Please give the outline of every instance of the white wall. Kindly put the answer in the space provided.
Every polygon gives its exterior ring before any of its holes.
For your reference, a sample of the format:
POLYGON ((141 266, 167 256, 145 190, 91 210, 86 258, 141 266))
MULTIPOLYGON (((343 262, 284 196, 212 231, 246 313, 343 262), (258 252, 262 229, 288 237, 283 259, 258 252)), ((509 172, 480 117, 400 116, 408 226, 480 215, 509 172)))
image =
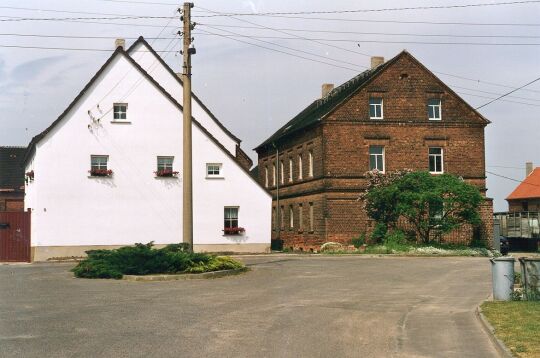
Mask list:
MULTIPOLYGON (((58 125, 37 144, 35 156, 26 169, 35 171, 35 180, 27 185, 26 207, 32 208, 32 246, 119 245, 153 241, 157 244, 180 243, 182 236, 182 173, 176 178, 155 178, 156 156, 174 156, 174 170, 182 171, 182 112, 122 56, 117 56, 108 68, 58 125), (89 178, 90 159, 91 155, 109 155, 109 168, 115 172, 111 178, 89 178), (128 124, 111 123, 113 116, 112 111, 106 113, 115 102, 128 102, 128 124), (87 112, 90 108, 95 116, 102 115, 99 125, 93 122, 87 112), (96 109, 98 104, 103 114, 96 109)), ((270 243, 271 198, 230 158, 195 125, 193 129, 194 203, 194 244, 218 244, 235 243, 223 234, 223 207, 233 205, 240 205, 240 225, 248 229, 243 238, 246 243, 270 243), (207 162, 222 162, 225 178, 221 180, 206 180, 204 175, 207 162)))
MULTIPOLYGON (((170 94, 183 106, 183 88, 177 80, 157 59, 148 49, 143 43, 139 43, 130 53, 131 57, 144 69, 170 94)), ((194 98, 192 101, 192 115, 202 124, 204 128, 214 136, 230 153, 235 154, 237 142, 226 133, 208 114, 199 104, 194 98)))

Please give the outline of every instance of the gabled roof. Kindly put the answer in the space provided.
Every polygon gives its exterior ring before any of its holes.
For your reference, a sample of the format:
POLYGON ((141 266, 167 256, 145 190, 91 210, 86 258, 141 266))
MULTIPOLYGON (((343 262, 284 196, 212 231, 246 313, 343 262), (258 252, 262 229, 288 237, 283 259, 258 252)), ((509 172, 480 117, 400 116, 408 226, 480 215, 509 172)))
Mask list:
MULTIPOLYGON (((141 35, 128 49, 127 52, 129 55, 135 49, 137 45, 141 44, 145 45, 152 54, 157 58, 160 63, 176 80, 183 87, 182 81, 172 69, 155 51, 141 35)), ((229 131, 217 118, 205 105, 192 90, 192 97, 201 107, 216 124, 235 141, 239 144, 241 140, 229 131)))
POLYGON ((526 177, 506 199, 506 200, 529 199, 536 198, 540 198, 540 167, 537 167, 526 177))
POLYGON ((332 112, 339 106, 368 84, 381 73, 403 56, 408 56, 418 65, 441 83, 447 91, 453 94, 463 102, 473 111, 488 124, 490 122, 472 107, 436 76, 419 61, 406 51, 404 50, 388 61, 374 68, 365 71, 356 76, 329 92, 325 97, 318 99, 313 102, 261 144, 255 148, 255 150, 273 143, 293 133, 320 121, 332 112))
POLYGON ((18 190, 24 187, 24 172, 23 161, 26 147, 0 147, 0 189, 9 189, 18 190))
MULTIPOLYGON (((102 73, 117 56, 122 56, 128 60, 141 74, 157 88, 159 92, 167 98, 181 111, 183 111, 183 107, 152 77, 133 59, 129 55, 122 47, 117 47, 117 48, 110 57, 91 79, 60 116, 47 128, 42 132, 34 137, 32 139, 25 153, 23 160, 23 165, 26 164, 29 159, 35 151, 36 144, 48 134, 70 111, 78 102, 83 95, 87 92, 96 81, 102 73)), ((215 144, 247 174, 251 178, 249 171, 240 164, 235 156, 231 153, 205 128, 192 116, 192 123, 195 125, 215 144)), ((268 191, 257 181, 254 181, 266 192, 268 191)))

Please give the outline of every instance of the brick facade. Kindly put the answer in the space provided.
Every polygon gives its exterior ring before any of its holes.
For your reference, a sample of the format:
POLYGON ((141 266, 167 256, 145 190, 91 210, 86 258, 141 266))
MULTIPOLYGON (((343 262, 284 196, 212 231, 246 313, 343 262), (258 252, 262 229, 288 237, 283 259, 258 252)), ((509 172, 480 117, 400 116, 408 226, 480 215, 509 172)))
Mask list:
MULTIPOLYGON (((429 170, 428 153, 430 147, 442 148, 444 172, 457 175, 480 189, 484 196, 486 192, 484 128, 489 122, 475 111, 407 52, 403 52, 383 65, 371 78, 338 103, 324 116, 293 132, 275 135, 258 148, 259 181, 268 187, 274 198, 273 230, 272 239, 284 239, 284 247, 306 250, 317 250, 323 242, 334 241, 346 243, 363 233, 369 236, 374 226, 358 198, 366 185, 365 173, 369 170, 369 146, 383 146, 385 171, 392 171, 407 168, 415 170, 429 170), (369 97, 383 98, 383 119, 369 119, 369 97), (434 98, 441 100, 441 120, 428 120, 427 101, 434 98), (313 229, 305 231, 309 220, 308 205, 313 205, 313 229), (309 152, 313 157, 313 176, 309 176, 309 152), (276 165, 276 185, 273 185, 273 165, 276 165), (292 159, 292 182, 290 177, 289 159, 292 159), (283 218, 283 227, 279 231, 277 226, 283 218), (291 228, 290 207, 294 213, 291 228), (300 211, 304 227, 300 228, 300 211), (283 183, 279 171, 283 168, 283 183), (300 161, 302 166, 300 179, 300 161)), ((487 198, 481 209, 483 224, 478 228, 465 226, 445 236, 444 240, 459 243, 468 243, 474 238, 490 241, 492 236, 492 202, 487 198)), ((298 125, 289 121, 288 126, 298 125)), ((353 86, 354 82, 341 86, 353 86)))

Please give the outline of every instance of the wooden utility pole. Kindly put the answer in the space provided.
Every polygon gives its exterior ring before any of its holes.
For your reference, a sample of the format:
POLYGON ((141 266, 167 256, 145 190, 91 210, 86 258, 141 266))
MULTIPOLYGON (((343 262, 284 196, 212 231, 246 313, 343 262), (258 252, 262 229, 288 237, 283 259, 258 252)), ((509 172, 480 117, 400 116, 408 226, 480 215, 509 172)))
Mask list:
POLYGON ((183 26, 183 74, 182 78, 183 82, 183 242, 189 244, 190 251, 193 251, 193 205, 192 182, 192 116, 191 103, 192 99, 191 92, 191 55, 195 53, 195 49, 190 47, 192 39, 191 36, 191 31, 194 25, 191 22, 191 8, 193 8, 194 4, 187 2, 183 4, 182 16, 183 26))

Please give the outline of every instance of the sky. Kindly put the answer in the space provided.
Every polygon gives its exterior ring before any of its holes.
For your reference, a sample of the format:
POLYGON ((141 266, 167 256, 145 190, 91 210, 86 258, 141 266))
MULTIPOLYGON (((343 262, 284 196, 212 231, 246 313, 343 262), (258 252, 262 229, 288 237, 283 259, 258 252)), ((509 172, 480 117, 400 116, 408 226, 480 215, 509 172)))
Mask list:
MULTIPOLYGON (((475 108, 540 77, 540 2, 486 6, 398 10, 391 9, 407 7, 428 7, 501 3, 505 0, 409 0, 349 1, 251 0, 196 0, 192 15, 196 25, 193 34, 197 54, 193 56, 193 90, 231 132, 242 139, 242 147, 256 163, 256 153, 252 150, 320 95, 322 83, 341 84, 367 68, 372 56, 383 56, 388 60, 405 48, 475 108), (267 15, 277 13, 301 12, 305 14, 267 15), (253 15, 214 16, 220 13, 253 15), (312 12, 341 11, 329 14, 312 12)), ((114 38, 125 38, 128 46, 140 35, 145 37, 162 56, 177 73, 181 71, 180 41, 176 35, 180 28, 180 19, 168 19, 178 14, 176 2, 168 0, 1 0, 0 8, 0 145, 24 146, 59 116, 114 50, 114 38), (148 19, 101 19, 120 15, 159 17, 148 19), (47 18, 51 20, 24 20, 20 18, 47 18), (21 47, 54 47, 58 50, 21 47), (16 36, 35 34, 55 37, 16 36)), ((488 196, 494 198, 495 211, 507 211, 505 198, 519 183, 499 176, 522 180, 525 175, 525 162, 531 161, 540 167, 539 135, 540 131, 540 80, 479 110, 491 123, 486 129, 486 162, 488 174, 488 196)))

